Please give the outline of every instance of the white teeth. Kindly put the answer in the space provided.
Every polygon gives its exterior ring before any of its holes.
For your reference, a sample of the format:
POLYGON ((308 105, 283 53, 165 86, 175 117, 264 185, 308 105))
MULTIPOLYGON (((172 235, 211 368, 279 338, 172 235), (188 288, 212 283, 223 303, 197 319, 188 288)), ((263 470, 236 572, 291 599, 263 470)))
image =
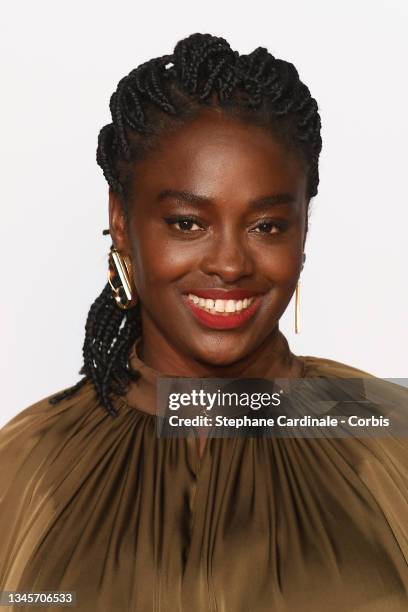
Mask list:
POLYGON ((215 302, 215 308, 216 312, 224 312, 225 310, 225 301, 220 299, 217 299, 215 302))
POLYGON ((193 294, 189 294, 188 297, 193 303, 213 314, 220 313, 231 313, 238 312, 247 308, 254 301, 255 297, 247 298, 240 300, 236 300, 228 299, 230 300, 215 299, 217 300, 201 298, 193 294))
POLYGON ((235 312, 235 304, 234 300, 229 300, 226 302, 225 311, 226 312, 235 312))

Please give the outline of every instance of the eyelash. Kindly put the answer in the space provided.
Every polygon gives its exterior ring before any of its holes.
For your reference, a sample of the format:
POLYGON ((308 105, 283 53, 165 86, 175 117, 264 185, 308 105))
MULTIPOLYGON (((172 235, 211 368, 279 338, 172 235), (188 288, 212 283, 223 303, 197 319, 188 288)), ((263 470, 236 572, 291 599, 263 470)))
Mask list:
MULTIPOLYGON (((165 218, 165 222, 169 225, 175 225, 175 224, 187 221, 188 222, 194 223, 200 226, 200 224, 194 217, 182 215, 177 216, 173 216, 165 218)), ((279 223, 268 219, 267 218, 254 227, 258 227, 264 225, 271 225, 274 227, 279 229, 279 233, 283 232, 287 227, 287 222, 283 221, 279 223)), ((198 230, 176 230, 184 233, 194 232, 198 230)), ((269 232, 254 232, 267 235, 274 235, 269 232)), ((276 232, 273 233, 276 234, 276 232)))
MULTIPOLYGON (((200 224, 195 218, 190 216, 180 215, 179 216, 175 215, 170 217, 165 218, 166 223, 169 225, 174 225, 183 221, 186 221, 200 225, 200 224)), ((191 230, 187 230, 185 231, 181 230, 177 230, 184 233, 191 232, 191 230)))

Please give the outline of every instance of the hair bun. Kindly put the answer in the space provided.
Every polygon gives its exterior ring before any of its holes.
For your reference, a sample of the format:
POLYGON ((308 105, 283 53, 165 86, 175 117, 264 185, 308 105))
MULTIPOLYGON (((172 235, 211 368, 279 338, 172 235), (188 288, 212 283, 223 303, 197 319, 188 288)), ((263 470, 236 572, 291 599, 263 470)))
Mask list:
POLYGON ((219 72, 225 64, 235 63, 239 56, 238 52, 234 52, 227 41, 223 38, 214 36, 210 34, 195 33, 180 41, 176 45, 173 53, 176 72, 178 80, 184 89, 189 93, 196 93, 199 81, 203 80, 207 80, 210 74, 214 73, 214 69, 218 68, 219 72))

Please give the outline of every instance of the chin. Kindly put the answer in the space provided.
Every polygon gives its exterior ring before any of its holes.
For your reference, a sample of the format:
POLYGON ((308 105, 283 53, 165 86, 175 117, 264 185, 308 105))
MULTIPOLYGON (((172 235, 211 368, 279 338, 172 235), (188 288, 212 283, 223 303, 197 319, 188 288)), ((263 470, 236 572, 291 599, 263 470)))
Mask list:
POLYGON ((239 358, 237 359, 233 358, 232 359, 230 355, 224 357, 224 359, 222 355, 217 354, 217 355, 210 356, 212 355, 206 355, 206 357, 201 359, 202 362, 209 365, 218 366, 228 366, 236 362, 239 358))
POLYGON ((229 345, 232 343, 228 342, 223 346, 223 341, 218 342, 214 342, 205 350, 205 344, 200 345, 199 351, 194 351, 196 355, 197 360, 205 364, 216 366, 228 366, 233 364, 246 356, 249 351, 242 348, 239 351, 235 343, 235 350, 232 350, 229 345))

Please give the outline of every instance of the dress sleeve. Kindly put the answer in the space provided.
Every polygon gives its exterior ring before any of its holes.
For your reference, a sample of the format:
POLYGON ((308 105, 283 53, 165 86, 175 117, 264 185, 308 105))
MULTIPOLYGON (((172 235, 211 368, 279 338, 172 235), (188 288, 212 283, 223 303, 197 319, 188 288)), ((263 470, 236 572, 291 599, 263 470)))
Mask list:
POLYGON ((368 440, 360 439, 361 444, 365 445, 366 451, 358 465, 359 477, 376 501, 396 540, 408 566, 408 438, 390 435, 383 438, 372 438, 368 440))
MULTIPOLYGON (((365 396, 375 415, 389 417, 391 425, 390 429, 378 432, 369 437, 358 437, 343 446, 348 450, 350 462, 374 500, 380 513, 384 518, 396 541, 405 559, 406 564, 404 571, 408 570, 408 388, 380 378, 346 364, 332 360, 307 356, 306 361, 306 376, 323 376, 348 379, 359 378, 363 385, 365 396)), ((343 387, 348 391, 348 383, 343 387)))
POLYGON ((69 465, 57 459, 82 423, 98 414, 91 408, 96 406, 95 398, 90 387, 86 385, 78 394, 55 405, 49 403, 51 395, 24 409, 8 422, 0 431, 0 539, 1 543, 0 562, 0 590, 17 590, 21 573, 35 546, 34 540, 40 543, 43 532, 56 511, 53 495, 49 494, 54 487, 54 483, 61 482, 65 477, 63 470, 69 470, 69 465))

